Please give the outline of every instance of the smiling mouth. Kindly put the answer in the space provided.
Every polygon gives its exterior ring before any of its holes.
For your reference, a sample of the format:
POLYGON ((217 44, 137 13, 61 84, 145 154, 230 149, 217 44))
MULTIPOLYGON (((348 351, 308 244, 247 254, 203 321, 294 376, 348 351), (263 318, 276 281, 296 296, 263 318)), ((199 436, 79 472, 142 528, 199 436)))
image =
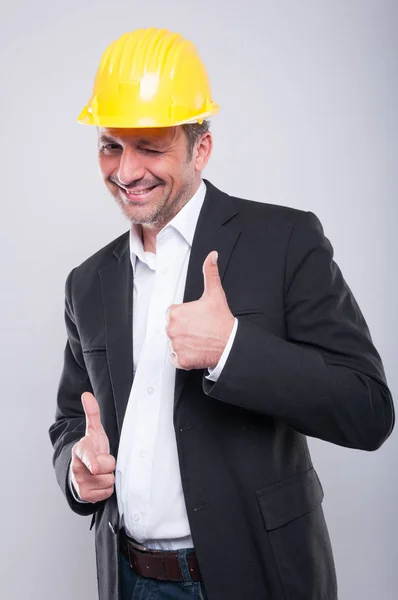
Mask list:
POLYGON ((123 196, 129 200, 138 199, 143 199, 150 195, 153 190, 158 187, 158 184, 155 185, 150 187, 139 189, 131 190, 127 190, 123 188, 120 188, 123 195, 123 196))

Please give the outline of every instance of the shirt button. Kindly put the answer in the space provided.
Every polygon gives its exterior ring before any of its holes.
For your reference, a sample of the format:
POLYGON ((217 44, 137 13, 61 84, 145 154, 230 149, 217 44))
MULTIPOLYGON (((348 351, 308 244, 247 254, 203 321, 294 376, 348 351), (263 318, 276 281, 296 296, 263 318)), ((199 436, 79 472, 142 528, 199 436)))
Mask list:
POLYGON ((145 458, 146 456, 146 451, 142 450, 139 452, 139 456, 142 458, 145 458))
POLYGON ((147 393, 151 395, 152 393, 153 395, 154 390, 155 389, 151 386, 147 388, 147 393))
POLYGON ((166 267, 164 267, 161 272, 162 274, 166 274, 168 272, 168 268, 166 267))
POLYGON ((139 513, 134 513, 133 516, 134 521, 137 522, 139 521, 141 517, 139 513))

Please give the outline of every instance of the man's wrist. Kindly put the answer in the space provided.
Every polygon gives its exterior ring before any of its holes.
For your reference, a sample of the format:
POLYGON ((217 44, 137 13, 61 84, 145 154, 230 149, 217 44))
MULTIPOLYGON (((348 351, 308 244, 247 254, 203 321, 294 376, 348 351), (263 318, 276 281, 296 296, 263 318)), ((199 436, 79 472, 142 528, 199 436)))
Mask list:
POLYGON ((238 319, 234 316, 234 323, 226 345, 222 354, 221 355, 217 365, 213 368, 208 367, 208 373, 205 377, 215 382, 219 377, 228 357, 235 338, 238 325, 238 319))

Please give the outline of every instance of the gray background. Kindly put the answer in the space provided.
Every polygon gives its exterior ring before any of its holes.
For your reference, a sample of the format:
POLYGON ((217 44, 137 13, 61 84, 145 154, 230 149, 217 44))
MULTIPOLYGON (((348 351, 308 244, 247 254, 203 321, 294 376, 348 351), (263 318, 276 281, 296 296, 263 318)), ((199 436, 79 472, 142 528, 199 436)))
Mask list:
MULTIPOLYGON (((318 215, 335 250, 335 257, 362 310, 382 359, 393 395, 397 395, 396 343, 397 331, 396 237, 397 215, 397 2, 385 0, 281 1, 247 0, 238 3, 225 0, 128 2, 96 0, 59 2, 23 0, 1 5, 1 79, 1 301, 2 460, 0 597, 9 599, 88 600, 96 598, 95 553, 88 520, 70 512, 55 482, 47 430, 53 419, 65 337, 63 318, 64 280, 73 266, 129 228, 100 181, 96 162, 95 129, 77 124, 76 119, 90 95, 96 68, 105 47, 122 33, 139 27, 162 26, 178 31, 196 43, 210 73, 214 97, 222 109, 213 121, 215 150, 205 175, 221 189, 247 198, 311 210, 318 215)), ((324 507, 334 547, 341 600, 394 600, 398 581, 397 437, 396 433, 375 453, 354 451, 311 439, 313 458, 325 489, 324 507)))

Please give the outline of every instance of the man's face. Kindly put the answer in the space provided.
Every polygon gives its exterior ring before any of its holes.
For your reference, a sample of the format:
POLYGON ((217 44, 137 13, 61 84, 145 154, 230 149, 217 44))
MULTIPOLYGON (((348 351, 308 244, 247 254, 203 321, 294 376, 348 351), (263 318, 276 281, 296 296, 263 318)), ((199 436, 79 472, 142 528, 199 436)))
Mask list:
POLYGON ((98 132, 99 166, 106 185, 127 218, 134 223, 151 225, 159 229, 172 219, 195 192, 200 180, 200 173, 208 157, 202 166, 203 158, 199 149, 194 151, 192 159, 188 158, 188 143, 184 130, 179 127, 135 129, 100 128, 98 132))

